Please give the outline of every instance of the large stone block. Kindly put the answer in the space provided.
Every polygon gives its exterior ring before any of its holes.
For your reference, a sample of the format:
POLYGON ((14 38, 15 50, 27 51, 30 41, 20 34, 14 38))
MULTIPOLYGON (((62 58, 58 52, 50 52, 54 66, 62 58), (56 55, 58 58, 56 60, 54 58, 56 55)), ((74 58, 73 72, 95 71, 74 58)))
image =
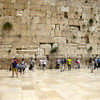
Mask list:
POLYGON ((27 4, 28 2, 28 0, 16 0, 16 3, 27 4))

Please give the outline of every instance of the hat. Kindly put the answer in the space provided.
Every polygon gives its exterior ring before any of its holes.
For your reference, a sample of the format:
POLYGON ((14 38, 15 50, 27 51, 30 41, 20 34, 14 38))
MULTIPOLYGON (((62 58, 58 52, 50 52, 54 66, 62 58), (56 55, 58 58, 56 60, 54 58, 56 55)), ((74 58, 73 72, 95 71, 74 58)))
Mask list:
POLYGON ((12 57, 15 59, 16 59, 16 57, 12 57))

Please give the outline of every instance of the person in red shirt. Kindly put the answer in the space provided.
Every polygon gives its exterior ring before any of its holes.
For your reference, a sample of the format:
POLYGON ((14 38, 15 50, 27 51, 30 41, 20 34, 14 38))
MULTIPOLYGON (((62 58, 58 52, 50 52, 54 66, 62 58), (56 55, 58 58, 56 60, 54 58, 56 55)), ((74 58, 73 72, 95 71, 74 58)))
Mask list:
POLYGON ((16 59, 17 63, 17 65, 19 61, 17 57, 16 59))

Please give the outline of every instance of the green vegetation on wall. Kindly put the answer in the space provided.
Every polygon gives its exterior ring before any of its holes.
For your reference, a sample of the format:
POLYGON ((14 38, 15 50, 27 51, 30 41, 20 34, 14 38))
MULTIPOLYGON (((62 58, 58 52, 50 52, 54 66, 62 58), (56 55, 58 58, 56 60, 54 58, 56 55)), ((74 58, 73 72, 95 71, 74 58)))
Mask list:
POLYGON ((50 53, 52 54, 56 52, 57 52, 58 48, 59 47, 55 47, 51 49, 50 53))
POLYGON ((73 37, 73 39, 76 39, 77 38, 74 34, 73 37))
POLYGON ((89 25, 91 25, 92 26, 94 22, 92 18, 89 20, 89 25))
POLYGON ((23 36, 20 34, 17 35, 19 39, 20 38, 23 36))
POLYGON ((9 48, 8 53, 11 53, 11 50, 9 48))
POLYGON ((88 52, 92 52, 93 48, 92 45, 90 48, 89 46, 88 52))
POLYGON ((88 3, 88 0, 85 0, 85 3, 88 3))
POLYGON ((5 31, 10 31, 11 30, 13 26, 10 22, 6 22, 5 24, 4 22, 2 29, 5 31))

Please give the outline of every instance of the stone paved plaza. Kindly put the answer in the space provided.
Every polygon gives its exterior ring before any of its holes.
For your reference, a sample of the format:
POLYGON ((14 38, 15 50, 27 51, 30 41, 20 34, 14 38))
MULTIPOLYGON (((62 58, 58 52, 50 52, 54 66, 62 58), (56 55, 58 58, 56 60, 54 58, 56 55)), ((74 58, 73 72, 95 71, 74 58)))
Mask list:
POLYGON ((3 70, 0 71, 0 100, 100 100, 100 68, 98 72, 97 69, 94 73, 90 73, 90 71, 86 69, 81 69, 80 71, 76 70, 69 71, 63 72, 61 72, 57 70, 48 70, 44 72, 45 71, 40 70, 36 70, 33 72, 28 72, 23 75, 22 75, 17 78, 11 78, 11 72, 3 70))

